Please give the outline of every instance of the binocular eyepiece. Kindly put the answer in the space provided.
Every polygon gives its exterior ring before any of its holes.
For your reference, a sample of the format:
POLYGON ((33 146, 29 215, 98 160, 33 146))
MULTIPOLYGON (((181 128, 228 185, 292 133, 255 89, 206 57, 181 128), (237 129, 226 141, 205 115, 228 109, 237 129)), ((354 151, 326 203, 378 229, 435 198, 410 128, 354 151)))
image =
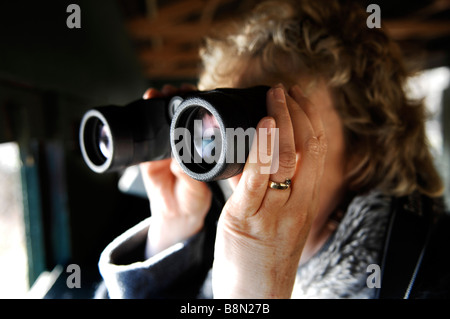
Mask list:
POLYGON ((104 106, 88 110, 82 118, 79 134, 80 147, 84 160, 92 171, 102 173, 119 170, 142 162, 159 160, 169 158, 172 154, 186 173, 193 178, 202 181, 210 181, 228 178, 237 175, 242 171, 250 150, 256 126, 260 119, 267 115, 266 108, 266 94, 269 89, 266 85, 244 89, 225 88, 208 91, 195 91, 171 97, 135 101, 125 106, 104 106))

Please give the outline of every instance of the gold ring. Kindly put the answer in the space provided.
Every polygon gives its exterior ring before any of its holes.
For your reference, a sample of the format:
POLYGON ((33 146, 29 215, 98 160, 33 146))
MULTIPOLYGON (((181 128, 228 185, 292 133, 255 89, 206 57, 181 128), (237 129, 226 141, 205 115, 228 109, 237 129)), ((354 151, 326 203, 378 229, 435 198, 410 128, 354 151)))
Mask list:
POLYGON ((291 180, 290 179, 286 179, 284 183, 280 183, 271 181, 269 181, 269 188, 281 190, 285 190, 289 188, 291 184, 291 180))

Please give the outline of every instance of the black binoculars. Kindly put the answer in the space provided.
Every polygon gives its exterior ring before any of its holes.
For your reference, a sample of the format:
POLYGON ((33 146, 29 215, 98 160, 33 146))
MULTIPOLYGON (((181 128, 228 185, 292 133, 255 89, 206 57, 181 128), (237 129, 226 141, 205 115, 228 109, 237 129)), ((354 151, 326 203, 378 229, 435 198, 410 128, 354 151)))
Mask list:
POLYGON ((91 170, 98 173, 116 171, 142 162, 159 160, 169 158, 172 154, 186 173, 194 179, 202 181, 212 181, 228 178, 241 173, 249 153, 257 124, 266 114, 266 94, 269 89, 266 85, 243 89, 225 88, 208 91, 195 91, 170 97, 135 101, 125 106, 104 106, 91 109, 84 114, 80 127, 79 138, 81 150, 84 160, 91 170))

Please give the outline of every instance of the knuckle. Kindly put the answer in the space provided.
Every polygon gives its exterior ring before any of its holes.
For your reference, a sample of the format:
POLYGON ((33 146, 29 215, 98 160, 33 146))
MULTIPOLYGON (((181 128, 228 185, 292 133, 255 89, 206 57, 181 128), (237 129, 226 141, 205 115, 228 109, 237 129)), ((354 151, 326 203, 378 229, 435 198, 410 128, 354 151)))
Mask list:
POLYGON ((327 149, 327 143, 324 137, 320 136, 322 137, 312 137, 307 139, 305 145, 305 153, 312 157, 317 158, 317 159, 322 157, 326 155, 327 149))
POLYGON ((325 156, 328 150, 328 143, 326 137, 323 135, 319 137, 319 140, 322 154, 325 156))
POLYGON ((308 138, 305 143, 305 150, 308 154, 315 155, 320 153, 320 145, 319 140, 315 137, 310 137, 312 138, 308 138))

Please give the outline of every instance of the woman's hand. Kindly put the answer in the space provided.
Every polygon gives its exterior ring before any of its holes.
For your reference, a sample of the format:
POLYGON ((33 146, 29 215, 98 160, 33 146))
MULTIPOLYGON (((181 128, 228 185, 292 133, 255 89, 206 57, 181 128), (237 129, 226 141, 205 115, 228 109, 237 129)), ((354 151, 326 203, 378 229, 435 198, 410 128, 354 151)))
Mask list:
MULTIPOLYGON (((213 269, 213 289, 215 298, 290 298, 295 280, 299 260, 312 222, 317 214, 320 183, 324 167, 327 145, 322 121, 318 112, 303 95, 299 87, 295 86, 287 93, 282 86, 278 85, 267 92, 267 101, 268 117, 261 120, 257 127, 270 129, 276 125, 279 129, 279 169, 273 174, 262 174, 261 167, 268 165, 260 161, 254 162, 247 161, 241 178, 233 194, 227 202, 220 217, 218 226, 213 269), (292 180, 291 186, 285 190, 268 188, 269 181, 284 182, 287 178, 292 180)), ((263 150, 259 150, 254 142, 251 152, 259 158, 267 157, 263 150)), ((257 139, 264 138, 257 129, 257 139)), ((278 154, 271 154, 273 162, 278 154)))
MULTIPOLYGON (((144 181, 144 183, 150 202, 152 219, 149 230, 146 251, 147 258, 169 247, 174 244, 184 240, 197 233, 202 229, 205 217, 210 207, 211 203, 212 193, 206 184, 195 180, 184 173, 176 161, 171 159, 142 163, 140 167, 144 181)), ((160 92, 154 89, 147 90, 144 95, 144 99, 174 95, 181 92, 195 90, 195 87, 186 85, 182 86, 180 90, 166 84, 160 92)))

